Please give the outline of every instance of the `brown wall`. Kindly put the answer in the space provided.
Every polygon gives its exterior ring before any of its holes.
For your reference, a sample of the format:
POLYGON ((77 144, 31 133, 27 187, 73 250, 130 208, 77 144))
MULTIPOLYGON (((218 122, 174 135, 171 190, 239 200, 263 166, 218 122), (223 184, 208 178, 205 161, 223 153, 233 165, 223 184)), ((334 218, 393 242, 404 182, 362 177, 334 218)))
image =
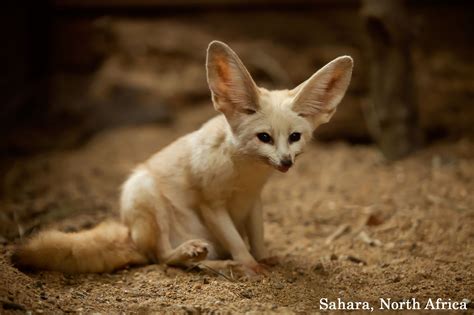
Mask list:
MULTIPOLYGON (((333 122, 320 130, 320 139, 344 138, 353 141, 368 141, 368 136, 361 108, 367 101, 367 73, 369 62, 364 46, 365 33, 360 20, 357 1, 277 1, 257 1, 250 4, 239 1, 182 1, 178 2, 164 1, 106 1, 57 1, 53 3, 50 15, 36 23, 41 33, 21 30, 30 11, 22 7, 2 28, 12 29, 3 36, 15 46, 3 59, 9 70, 10 85, 4 85, 1 92, 9 100, 31 93, 35 101, 7 102, 1 117, 5 130, 2 148, 7 152, 29 152, 51 147, 74 145, 100 129, 130 123, 165 122, 180 113, 174 109, 184 106, 209 106, 209 94, 205 81, 204 63, 206 46, 210 40, 219 39, 228 42, 239 54, 259 83, 270 88, 291 87, 298 84, 331 59, 343 54, 351 54, 356 62, 353 81, 350 90, 333 122), (32 77, 34 82, 32 92, 24 93, 25 86, 29 86, 32 77), (31 55, 32 42, 36 47, 31 55)), ((468 2, 408 1, 414 39, 413 56, 416 72, 416 84, 422 126, 428 138, 473 136, 474 108, 471 103, 474 92, 472 29, 473 5, 468 2)))

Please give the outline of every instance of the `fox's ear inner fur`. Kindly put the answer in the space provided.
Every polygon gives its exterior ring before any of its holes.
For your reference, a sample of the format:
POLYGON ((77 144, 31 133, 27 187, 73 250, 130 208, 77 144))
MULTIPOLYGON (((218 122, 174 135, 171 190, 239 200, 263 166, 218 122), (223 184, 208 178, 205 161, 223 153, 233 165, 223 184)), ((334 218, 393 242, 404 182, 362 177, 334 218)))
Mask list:
POLYGON ((306 81, 294 89, 296 93, 292 109, 301 116, 309 119, 316 126, 320 124, 328 122, 336 110, 337 106, 342 99, 350 83, 353 65, 353 61, 351 57, 347 56, 342 56, 332 61, 318 71, 306 81))
POLYGON ((209 87, 212 93, 212 97, 215 109, 223 113, 227 116, 231 116, 237 112, 248 114, 255 113, 258 109, 258 92, 257 87, 249 73, 237 55, 224 43, 218 41, 214 41, 209 44, 206 63, 207 69, 207 79, 209 87))

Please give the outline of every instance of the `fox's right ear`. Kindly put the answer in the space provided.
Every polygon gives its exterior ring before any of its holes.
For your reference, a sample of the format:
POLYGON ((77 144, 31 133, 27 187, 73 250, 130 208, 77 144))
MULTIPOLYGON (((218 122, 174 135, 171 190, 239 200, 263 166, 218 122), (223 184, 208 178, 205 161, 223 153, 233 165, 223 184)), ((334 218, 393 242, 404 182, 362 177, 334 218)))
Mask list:
POLYGON ((225 43, 218 41, 212 41, 209 45, 207 52, 207 59, 206 63, 207 69, 207 79, 209 87, 212 93, 212 97, 215 109, 223 113, 226 117, 230 118, 236 113, 242 113, 251 114, 256 112, 258 108, 258 92, 257 87, 249 73, 235 52, 232 51, 225 43))
POLYGON ((342 99, 349 85, 351 79, 353 64, 352 58, 348 56, 343 56, 335 59, 322 68, 306 81, 294 89, 296 95, 293 106, 293 110, 301 116, 306 118, 313 123, 314 128, 323 123, 328 122, 336 110, 337 106, 342 99))

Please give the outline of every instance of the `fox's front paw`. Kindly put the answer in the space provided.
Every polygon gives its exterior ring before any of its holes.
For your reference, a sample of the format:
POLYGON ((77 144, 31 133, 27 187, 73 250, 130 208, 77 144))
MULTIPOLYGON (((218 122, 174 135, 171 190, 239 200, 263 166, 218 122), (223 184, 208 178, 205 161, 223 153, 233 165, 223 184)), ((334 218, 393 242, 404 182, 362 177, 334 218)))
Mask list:
POLYGON ((249 264, 243 264, 243 268, 246 275, 250 277, 253 277, 263 275, 268 275, 268 271, 264 265, 256 262, 255 263, 249 264))
POLYGON ((268 273, 264 266, 256 262, 246 263, 246 264, 238 261, 232 260, 218 261, 214 261, 210 260, 202 263, 201 267, 204 269, 209 269, 215 272, 219 272, 227 274, 232 278, 236 278, 249 277, 251 278, 259 276, 268 274, 268 273))
POLYGON ((259 263, 264 265, 265 266, 271 267, 275 266, 279 264, 279 258, 276 256, 271 256, 269 257, 268 257, 258 260, 259 263))
POLYGON ((198 240, 190 240, 184 243, 180 246, 182 253, 185 257, 182 257, 187 260, 196 262, 199 261, 203 260, 206 258, 209 251, 209 244, 206 242, 202 240, 196 239, 198 240))

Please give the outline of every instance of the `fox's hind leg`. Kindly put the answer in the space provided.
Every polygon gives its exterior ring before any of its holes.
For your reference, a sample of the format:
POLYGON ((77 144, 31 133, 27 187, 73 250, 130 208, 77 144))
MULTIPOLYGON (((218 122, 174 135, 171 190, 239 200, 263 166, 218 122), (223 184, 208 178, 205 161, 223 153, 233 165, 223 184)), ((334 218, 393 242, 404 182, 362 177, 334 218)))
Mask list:
POLYGON ((133 241, 142 253, 147 253, 150 261, 164 263, 170 265, 187 267, 190 263, 199 261, 205 259, 209 251, 209 245, 206 241, 198 239, 189 240, 181 244, 173 249, 169 240, 169 235, 163 232, 159 227, 163 225, 152 221, 147 221, 139 219, 135 221, 131 228, 131 235, 133 241))
POLYGON ((134 245, 135 245, 139 252, 140 252, 147 257, 149 261, 154 263, 158 262, 158 258, 156 254, 156 249, 158 245, 158 239, 157 237, 160 232, 157 227, 154 216, 148 213, 144 212, 130 220, 125 220, 125 222, 128 226, 130 230, 130 235, 134 245))
MULTIPOLYGON (((137 214, 128 220, 127 224, 129 225, 132 240, 139 251, 146 255, 150 261, 155 262, 165 263, 169 265, 182 266, 187 266, 192 262, 196 262, 206 258, 210 247, 206 241, 198 239, 189 240, 181 244, 173 249, 170 240, 170 230, 169 226, 170 222, 164 207, 160 209, 148 209, 142 204, 140 210, 136 212, 137 214)), ((164 205, 161 203, 157 203, 156 208, 164 205)))
POLYGON ((128 179, 123 188, 121 199, 121 211, 122 219, 129 228, 132 240, 134 244, 140 252, 146 256, 150 262, 157 262, 180 266, 188 266, 188 263, 195 262, 206 258, 210 247, 206 241, 198 239, 189 240, 173 248, 170 241, 170 225, 171 223, 170 212, 174 210, 173 206, 166 196, 161 193, 157 184, 152 176, 145 170, 138 170, 128 179))

